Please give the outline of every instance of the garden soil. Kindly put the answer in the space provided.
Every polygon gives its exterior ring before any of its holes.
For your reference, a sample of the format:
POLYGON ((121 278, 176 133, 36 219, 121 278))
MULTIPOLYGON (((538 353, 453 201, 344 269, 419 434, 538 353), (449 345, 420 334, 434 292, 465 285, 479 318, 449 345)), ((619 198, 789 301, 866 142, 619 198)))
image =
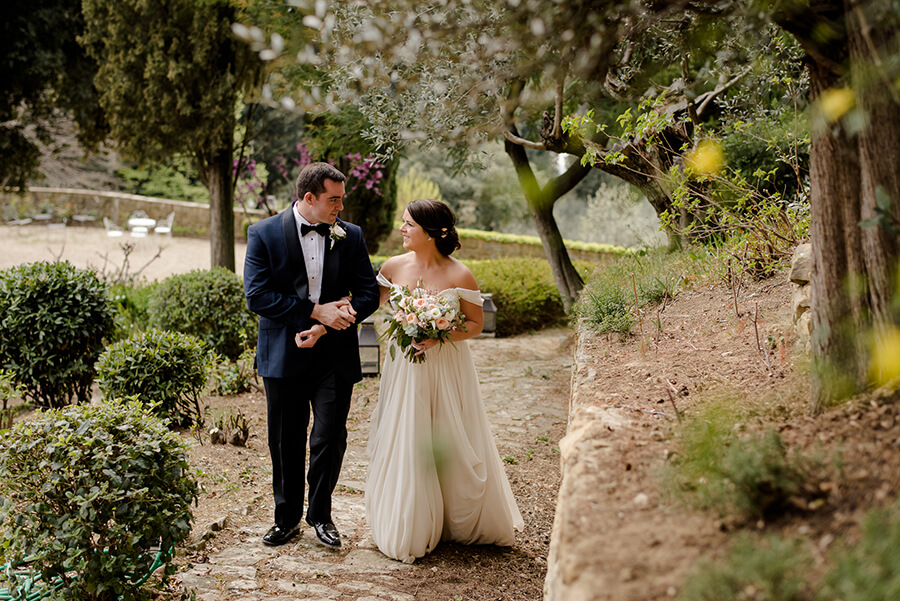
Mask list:
MULTIPOLYGON (((214 445, 184 433, 201 491, 191 538, 177 556, 178 574, 154 593, 157 599, 176 599, 186 592, 201 600, 285 601, 289 599, 469 601, 542 599, 561 476, 559 444, 565 435, 573 381, 597 407, 618 412, 627 426, 598 442, 611 448, 592 469, 588 492, 571 504, 583 536, 570 542, 583 556, 580 566, 596 572, 603 584, 583 598, 628 601, 674 598, 698 559, 722 557, 738 530, 798 537, 814 559, 810 587, 825 567, 831 550, 856 539, 866 510, 892 502, 900 490, 900 423, 893 393, 879 391, 813 417, 808 411, 802 353, 791 329, 790 285, 783 277, 744 286, 697 286, 645 314, 632 336, 575 336, 567 329, 557 328, 505 339, 482 338, 471 341, 491 427, 526 525, 511 549, 441 543, 433 553, 409 566, 383 558, 374 547, 365 524, 364 499, 368 419, 377 401, 378 380, 368 377, 356 387, 349 422, 349 448, 335 498, 335 521, 345 540, 341 551, 316 546, 311 528, 304 528, 297 540, 276 549, 263 546, 259 540, 271 524, 270 467, 266 445, 264 395, 257 391, 234 396, 205 398, 211 420, 240 412, 247 419, 251 434, 246 446, 214 445), (775 428, 791 449, 822 458, 812 489, 794 499, 792 507, 776 518, 743 523, 685 508, 660 487, 660 470, 677 452, 678 417, 690 417, 704 400, 724 397, 749 416, 740 426, 745 432, 775 428)), ((0 269, 31 260, 67 259, 77 265, 134 273, 152 279, 209 266, 209 246, 205 241, 179 238, 110 239, 99 229, 26 227, 0 229, 0 269), (128 266, 122 271, 125 244, 131 244, 128 266)), ((244 252, 238 247, 238 272, 244 252)))

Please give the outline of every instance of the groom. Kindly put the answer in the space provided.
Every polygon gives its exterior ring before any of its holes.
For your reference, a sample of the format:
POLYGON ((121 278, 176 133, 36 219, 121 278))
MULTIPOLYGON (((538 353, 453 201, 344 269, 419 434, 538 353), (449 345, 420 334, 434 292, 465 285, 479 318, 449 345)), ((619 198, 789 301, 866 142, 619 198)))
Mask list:
POLYGON ((283 212, 249 227, 244 273, 245 296, 250 310, 260 315, 256 368, 264 380, 267 402, 268 443, 273 467, 274 524, 263 538, 264 545, 282 545, 298 535, 304 500, 304 474, 310 484, 306 521, 314 528, 319 542, 334 549, 341 545, 340 536, 332 520, 331 496, 337 482, 347 441, 346 423, 353 385, 361 379, 356 323, 378 309, 379 292, 360 227, 337 219, 345 192, 345 175, 328 163, 313 163, 303 168, 296 181, 297 201, 283 212), (314 422, 309 436, 310 467, 305 475, 305 457, 310 411, 314 422))

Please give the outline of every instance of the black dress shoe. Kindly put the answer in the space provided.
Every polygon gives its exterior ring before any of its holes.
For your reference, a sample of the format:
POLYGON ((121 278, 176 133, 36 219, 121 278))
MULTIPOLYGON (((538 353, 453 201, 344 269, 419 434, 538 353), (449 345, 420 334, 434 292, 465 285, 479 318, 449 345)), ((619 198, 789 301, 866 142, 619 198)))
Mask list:
POLYGON ((336 528, 332 522, 317 522, 306 519, 307 523, 313 527, 316 533, 317 540, 322 544, 330 548, 339 548, 341 544, 340 536, 336 528))
POLYGON ((270 546, 277 546, 285 544, 295 537, 300 531, 298 526, 288 529, 282 527, 278 525, 274 525, 263 537, 263 544, 270 546))

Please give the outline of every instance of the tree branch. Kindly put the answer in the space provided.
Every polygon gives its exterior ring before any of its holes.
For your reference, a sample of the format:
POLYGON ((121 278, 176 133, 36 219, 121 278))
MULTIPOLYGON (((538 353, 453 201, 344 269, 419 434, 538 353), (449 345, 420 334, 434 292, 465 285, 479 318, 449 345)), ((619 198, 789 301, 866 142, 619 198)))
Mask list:
POLYGON ((555 139, 560 138, 565 83, 568 67, 567 61, 564 58, 560 65, 561 73, 556 87, 555 98, 555 110, 554 121, 551 135, 555 139))
POLYGON ((748 66, 740 72, 733 78, 727 82, 719 85, 713 90, 700 95, 697 99, 698 101, 702 98, 700 105, 697 109, 697 113, 698 117, 703 115, 710 102, 736 84, 748 74, 752 69, 752 67, 748 66))
POLYGON ((581 161, 577 159, 565 172, 548 182, 544 189, 545 193, 555 200, 561 197, 575 187, 591 170, 593 166, 582 166, 581 161))
POLYGON ((520 137, 511 132, 509 129, 504 129, 503 134, 507 141, 517 145, 535 150, 547 150, 546 146, 542 143, 533 142, 529 140, 520 137))

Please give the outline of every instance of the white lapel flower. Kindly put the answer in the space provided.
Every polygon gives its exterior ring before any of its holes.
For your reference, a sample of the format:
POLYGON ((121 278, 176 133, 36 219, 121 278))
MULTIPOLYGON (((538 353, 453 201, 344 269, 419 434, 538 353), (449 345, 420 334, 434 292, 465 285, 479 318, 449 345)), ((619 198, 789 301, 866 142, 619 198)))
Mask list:
POLYGON ((334 242, 338 242, 346 238, 347 233, 336 221, 330 228, 330 237, 334 242))

